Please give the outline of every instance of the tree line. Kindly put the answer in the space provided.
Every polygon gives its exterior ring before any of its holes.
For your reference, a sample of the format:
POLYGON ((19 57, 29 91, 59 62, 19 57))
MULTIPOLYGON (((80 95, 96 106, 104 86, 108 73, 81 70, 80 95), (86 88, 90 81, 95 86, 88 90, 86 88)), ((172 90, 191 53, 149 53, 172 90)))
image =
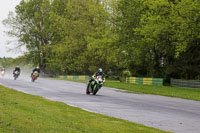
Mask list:
POLYGON ((129 76, 165 78, 167 82, 170 78, 195 79, 200 79, 200 4, 200 0, 23 0, 16 7, 15 12, 10 12, 7 19, 3 21, 4 25, 10 28, 7 32, 9 36, 18 38, 17 46, 25 46, 27 50, 23 56, 31 63, 40 66, 44 72, 48 72, 56 74, 89 74, 94 73, 100 66, 107 74, 118 76, 127 75, 129 76))

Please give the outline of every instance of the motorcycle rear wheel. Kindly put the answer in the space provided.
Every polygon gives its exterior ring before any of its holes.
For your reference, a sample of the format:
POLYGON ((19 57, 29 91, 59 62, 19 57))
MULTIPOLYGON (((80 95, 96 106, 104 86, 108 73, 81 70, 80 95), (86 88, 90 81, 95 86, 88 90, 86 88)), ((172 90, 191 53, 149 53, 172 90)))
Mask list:
POLYGON ((89 82, 86 89, 86 94, 90 94, 89 88, 90 84, 89 82))

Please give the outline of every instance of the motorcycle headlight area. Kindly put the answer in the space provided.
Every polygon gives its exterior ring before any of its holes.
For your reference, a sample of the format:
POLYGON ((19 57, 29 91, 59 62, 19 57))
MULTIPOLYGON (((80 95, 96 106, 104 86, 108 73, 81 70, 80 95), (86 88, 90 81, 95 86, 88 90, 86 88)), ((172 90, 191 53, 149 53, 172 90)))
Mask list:
POLYGON ((100 79, 98 80, 101 82, 104 80, 100 79))

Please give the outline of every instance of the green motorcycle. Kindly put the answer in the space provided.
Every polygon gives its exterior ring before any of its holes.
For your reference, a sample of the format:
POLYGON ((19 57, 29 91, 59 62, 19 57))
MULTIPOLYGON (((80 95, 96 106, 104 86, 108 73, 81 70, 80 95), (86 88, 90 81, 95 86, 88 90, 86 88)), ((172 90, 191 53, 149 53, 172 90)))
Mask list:
POLYGON ((93 95, 97 95, 96 94, 102 86, 105 81, 104 81, 102 76, 97 76, 94 80, 94 81, 88 83, 88 85, 86 89, 86 94, 88 94, 92 93, 93 95))

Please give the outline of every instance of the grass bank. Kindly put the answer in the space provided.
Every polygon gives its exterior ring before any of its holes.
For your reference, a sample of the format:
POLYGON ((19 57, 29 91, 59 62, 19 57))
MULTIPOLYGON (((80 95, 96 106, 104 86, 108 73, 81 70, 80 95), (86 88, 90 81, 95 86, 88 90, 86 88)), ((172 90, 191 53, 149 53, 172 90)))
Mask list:
POLYGON ((114 88, 117 88, 125 90, 136 93, 150 94, 166 96, 173 97, 182 98, 187 99, 200 101, 200 89, 184 88, 176 87, 164 86, 160 86, 144 85, 140 85, 130 84, 118 82, 106 82, 105 85, 106 86, 114 88))
MULTIPOLYGON (((120 82, 107 80, 104 85, 105 86, 115 88, 126 90, 130 92, 137 93, 148 94, 159 95, 173 97, 182 98, 187 99, 200 101, 200 89, 184 88, 177 87, 163 86, 144 85, 140 85, 124 83, 120 82)), ((89 81, 74 80, 70 80, 66 79, 69 81, 79 82, 83 83, 87 83, 89 81)))
POLYGON ((69 106, 63 103, 52 101, 36 96, 26 94, 4 87, 0 85, 0 132, 7 133, 11 133, 15 132, 20 133, 84 133, 82 132, 89 133, 103 133, 107 132, 114 133, 120 132, 118 133, 131 132, 140 133, 163 133, 166 131, 163 131, 126 121, 98 114, 85 111, 78 108, 69 106))

